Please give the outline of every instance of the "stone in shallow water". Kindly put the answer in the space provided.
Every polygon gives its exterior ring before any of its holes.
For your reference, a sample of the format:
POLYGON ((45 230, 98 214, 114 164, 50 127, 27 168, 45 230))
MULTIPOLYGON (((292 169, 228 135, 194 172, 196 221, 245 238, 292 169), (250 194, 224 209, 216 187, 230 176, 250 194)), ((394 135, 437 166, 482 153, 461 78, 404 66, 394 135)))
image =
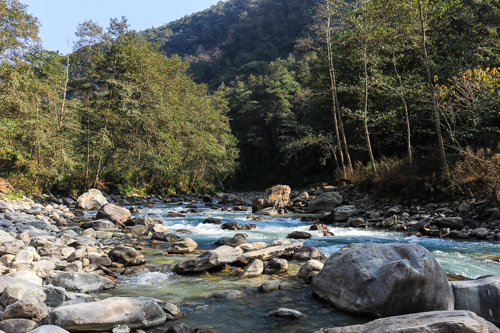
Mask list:
POLYGON ((281 282, 277 280, 271 280, 265 282, 261 285, 258 288, 259 291, 262 292, 268 293, 269 292, 275 291, 281 289, 281 282))
POLYGON ((243 254, 243 250, 239 248, 235 248, 228 246, 221 246, 214 250, 207 251, 194 258, 191 258, 179 263, 174 267, 174 272, 181 273, 199 272, 207 269, 224 265, 236 261, 243 254))
POLYGON ((452 288, 455 296, 455 310, 468 310, 473 312, 496 325, 500 327, 500 276, 492 276, 475 280, 461 281, 456 281, 450 282, 452 288))
POLYGON ((331 255, 325 263, 323 268, 314 278, 311 286, 315 294, 322 299, 345 311, 382 317, 411 313, 430 311, 451 310, 454 306, 454 296, 443 269, 428 250, 417 244, 376 244, 351 244, 331 255))
POLYGON ((57 271, 53 271, 47 274, 47 282, 56 286, 62 287, 68 290, 83 292, 102 290, 111 289, 115 287, 115 283, 112 281, 106 278, 94 273, 68 272, 57 271))
POLYGON ((267 313, 269 314, 266 315, 280 318, 293 319, 298 319, 304 316, 304 314, 296 310, 284 308, 279 308, 267 313))

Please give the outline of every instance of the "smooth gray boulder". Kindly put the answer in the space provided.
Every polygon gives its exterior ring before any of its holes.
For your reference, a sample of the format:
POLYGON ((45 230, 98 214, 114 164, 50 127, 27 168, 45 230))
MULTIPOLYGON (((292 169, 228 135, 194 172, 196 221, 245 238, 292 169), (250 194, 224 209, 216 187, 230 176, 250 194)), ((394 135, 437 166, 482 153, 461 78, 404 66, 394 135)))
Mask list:
POLYGON ((258 291, 262 292, 267 293, 281 289, 281 282, 278 280, 268 280, 270 281, 265 281, 263 284, 258 287, 258 291))
POLYGON ((341 205, 343 201, 343 197, 336 192, 328 192, 320 195, 310 201, 308 207, 308 212, 312 213, 316 213, 329 212, 333 210, 337 207, 341 205))
POLYGON ((219 247, 214 250, 210 250, 203 253, 198 256, 191 258, 179 263, 173 268, 176 273, 181 273, 199 272, 211 268, 231 263, 236 261, 243 254, 243 250, 239 248, 235 248, 228 246, 224 245, 219 247))
POLYGON ((264 260, 262 261, 267 261, 273 258, 279 257, 285 255, 292 255, 295 251, 303 246, 303 242, 295 242, 292 243, 274 246, 269 247, 259 250, 255 251, 247 252, 240 257, 238 261, 244 264, 248 264, 257 259, 264 260))
POLYGON ((100 208, 97 213, 96 218, 99 219, 105 219, 109 220, 114 223, 120 225, 120 224, 124 225, 128 221, 129 221, 131 216, 131 212, 126 208, 122 207, 109 203, 107 203, 100 208))
POLYGON ((466 310, 471 311, 500 327, 500 276, 492 276, 475 280, 461 281, 456 281, 450 282, 452 288, 455 296, 455 310, 466 310))
POLYGON ((146 261, 142 253, 138 251, 133 248, 120 245, 114 248, 108 253, 108 257, 113 261, 123 264, 127 266, 136 266, 140 265, 145 264, 146 261))
POLYGON ((77 199, 76 208, 79 208, 83 210, 97 210, 101 208, 104 204, 108 203, 107 199, 102 195, 101 191, 94 189, 90 189, 83 194, 77 199))
POLYGON ((321 328, 313 333, 373 333, 377 332, 390 333, 500 333, 500 330, 491 323, 471 312, 467 311, 432 311, 384 318, 375 320, 363 325, 357 325, 333 328, 321 328))
POLYGON ((47 274, 47 282, 52 285, 62 287, 70 291, 84 292, 104 290, 111 289, 115 287, 115 283, 109 279, 94 273, 70 272, 56 271, 52 271, 47 274))
POLYGON ((39 327, 33 330, 28 332, 29 333, 71 333, 66 330, 57 326, 51 325, 42 325, 44 326, 39 326, 39 327))
POLYGON ((345 311, 379 317, 393 316, 411 313, 445 310, 454 310, 454 296, 443 269, 428 250, 415 243, 405 244, 350 244, 331 255, 325 263, 323 269, 313 278, 311 286, 314 293, 320 298, 345 311))
POLYGON ((305 246, 303 246, 295 252, 292 258, 293 260, 302 261, 308 261, 312 259, 321 260, 325 260, 328 258, 325 254, 315 247, 305 246))
POLYGON ((126 325, 132 329, 137 329, 146 328, 163 324, 166 320, 166 316, 160 306, 150 298, 116 297, 112 297, 102 301, 62 306, 53 310, 45 320, 46 324, 59 326, 71 332, 102 331, 109 331, 114 327, 120 325, 126 325))

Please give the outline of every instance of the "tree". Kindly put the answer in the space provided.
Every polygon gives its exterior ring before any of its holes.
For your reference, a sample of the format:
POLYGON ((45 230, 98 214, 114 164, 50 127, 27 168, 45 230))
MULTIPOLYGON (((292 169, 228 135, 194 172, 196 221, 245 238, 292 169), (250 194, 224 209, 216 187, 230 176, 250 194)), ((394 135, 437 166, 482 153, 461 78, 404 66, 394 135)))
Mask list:
POLYGON ((25 50, 29 47, 30 43, 38 41, 38 37, 39 23, 37 19, 26 12, 27 6, 16 0, 0 0, 0 59, 12 59, 17 57, 20 55, 20 51, 25 50))

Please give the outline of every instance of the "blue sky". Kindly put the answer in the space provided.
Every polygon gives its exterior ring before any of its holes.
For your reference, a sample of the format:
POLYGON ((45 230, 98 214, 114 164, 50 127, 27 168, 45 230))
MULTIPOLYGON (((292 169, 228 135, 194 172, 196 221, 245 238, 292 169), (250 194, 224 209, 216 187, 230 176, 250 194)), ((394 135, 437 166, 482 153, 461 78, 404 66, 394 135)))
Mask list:
POLYGON ((157 27, 182 17, 205 9, 217 3, 219 0, 121 0, 19 0, 28 6, 27 11, 40 20, 41 26, 39 35, 42 40, 44 48, 54 51, 59 51, 64 54, 68 51, 67 42, 69 37, 71 51, 72 46, 71 42, 75 39, 75 32, 78 24, 87 20, 92 20, 107 28, 110 18, 119 18, 126 16, 132 30, 142 30, 153 27, 157 27))

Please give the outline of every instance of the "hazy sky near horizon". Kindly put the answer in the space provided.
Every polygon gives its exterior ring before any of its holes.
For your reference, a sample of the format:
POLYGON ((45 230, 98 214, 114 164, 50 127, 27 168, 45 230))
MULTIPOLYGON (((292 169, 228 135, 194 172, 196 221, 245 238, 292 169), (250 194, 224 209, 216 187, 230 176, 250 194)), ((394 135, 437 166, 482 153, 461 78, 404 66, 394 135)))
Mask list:
POLYGON ((167 0, 65 0, 20 0, 20 2, 28 5, 27 12, 38 18, 41 24, 39 36, 45 49, 53 51, 59 51, 64 54, 68 51, 67 43, 70 39, 70 52, 72 48, 72 43, 75 39, 75 32, 78 24, 88 20, 96 21, 100 26, 108 27, 111 18, 127 17, 131 30, 144 30, 148 28, 161 26, 172 21, 199 11, 206 9, 220 1, 218 0, 187 0, 183 1, 167 0))

